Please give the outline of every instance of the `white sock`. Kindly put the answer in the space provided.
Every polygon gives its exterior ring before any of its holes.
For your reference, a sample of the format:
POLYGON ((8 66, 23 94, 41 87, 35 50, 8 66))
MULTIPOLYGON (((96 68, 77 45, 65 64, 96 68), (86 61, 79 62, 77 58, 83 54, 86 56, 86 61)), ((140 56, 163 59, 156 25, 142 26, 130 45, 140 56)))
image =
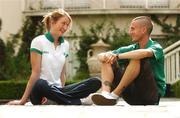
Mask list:
POLYGON ((111 93, 106 91, 102 91, 101 94, 102 95, 106 98, 109 99, 114 99, 111 95, 111 93))
POLYGON ((111 96, 115 99, 118 99, 120 97, 117 95, 113 92, 111 92, 111 96))
POLYGON ((102 91, 101 94, 104 95, 110 95, 110 92, 104 91, 102 91))

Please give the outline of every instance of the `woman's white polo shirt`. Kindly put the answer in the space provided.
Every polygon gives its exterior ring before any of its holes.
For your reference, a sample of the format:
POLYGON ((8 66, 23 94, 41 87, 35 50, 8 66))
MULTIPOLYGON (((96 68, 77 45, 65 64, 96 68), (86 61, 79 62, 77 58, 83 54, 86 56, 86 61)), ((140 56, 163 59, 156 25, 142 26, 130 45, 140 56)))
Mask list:
POLYGON ((37 37, 32 40, 31 45, 30 51, 32 52, 32 51, 37 53, 41 55, 42 57, 41 67, 40 78, 48 81, 50 83, 48 84, 53 84, 59 87, 62 87, 62 84, 60 80, 60 76, 64 65, 65 64, 65 60, 68 55, 69 49, 69 43, 62 37, 59 38, 59 40, 60 44, 55 48, 54 44, 54 40, 50 33, 51 32, 48 32, 44 34, 46 35, 41 35, 37 37))

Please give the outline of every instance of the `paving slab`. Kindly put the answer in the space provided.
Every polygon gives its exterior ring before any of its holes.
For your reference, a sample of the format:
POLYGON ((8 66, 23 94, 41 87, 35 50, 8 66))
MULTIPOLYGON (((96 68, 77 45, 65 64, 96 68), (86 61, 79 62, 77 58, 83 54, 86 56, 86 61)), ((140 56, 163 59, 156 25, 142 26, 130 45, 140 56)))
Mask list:
POLYGON ((0 105, 0 118, 100 118, 113 118, 111 117, 118 118, 180 118, 180 99, 171 98, 161 99, 160 104, 157 106, 150 106, 152 105, 146 106, 133 106, 129 105, 122 100, 120 99, 117 105, 113 106, 103 106, 89 105, 91 106, 85 105, 75 106, 55 105, 46 105, 34 106, 30 105, 22 106, 16 106, 0 105))

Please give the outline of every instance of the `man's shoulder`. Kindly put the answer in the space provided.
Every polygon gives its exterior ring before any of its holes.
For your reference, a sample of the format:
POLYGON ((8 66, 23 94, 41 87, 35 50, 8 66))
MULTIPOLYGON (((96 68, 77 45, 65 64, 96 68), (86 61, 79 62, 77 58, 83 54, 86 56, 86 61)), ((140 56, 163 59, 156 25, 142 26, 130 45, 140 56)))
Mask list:
POLYGON ((138 48, 138 44, 129 44, 131 45, 123 46, 113 51, 115 53, 121 53, 128 52, 134 50, 138 48))
POLYGON ((151 39, 152 43, 150 46, 157 47, 155 48, 163 49, 160 43, 156 41, 152 40, 151 39))
POLYGON ((126 46, 121 47, 121 48, 133 50, 137 49, 139 46, 137 43, 133 43, 135 44, 131 44, 126 46))

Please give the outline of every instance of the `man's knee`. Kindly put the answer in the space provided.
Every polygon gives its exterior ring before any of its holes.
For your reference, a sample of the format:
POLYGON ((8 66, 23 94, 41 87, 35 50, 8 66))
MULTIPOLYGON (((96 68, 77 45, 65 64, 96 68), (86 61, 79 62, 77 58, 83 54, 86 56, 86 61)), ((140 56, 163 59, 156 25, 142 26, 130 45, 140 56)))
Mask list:
POLYGON ((148 58, 143 58, 145 59, 137 60, 130 60, 129 65, 133 65, 133 67, 136 67, 136 71, 138 68, 140 71, 140 73, 146 71, 152 71, 150 62, 148 58))
MULTIPOLYGON (((135 76, 139 75, 141 69, 141 65, 140 64, 141 60, 130 60, 130 61, 127 68, 126 67, 126 71, 132 72, 130 73, 137 75, 135 76), (129 69, 129 70, 128 71, 128 69, 129 69)), ((130 76, 132 76, 131 74, 130 76)))
POLYGON ((133 59, 134 60, 130 60, 128 65, 133 65, 135 67, 140 66, 140 64, 141 60, 137 60, 133 59))

